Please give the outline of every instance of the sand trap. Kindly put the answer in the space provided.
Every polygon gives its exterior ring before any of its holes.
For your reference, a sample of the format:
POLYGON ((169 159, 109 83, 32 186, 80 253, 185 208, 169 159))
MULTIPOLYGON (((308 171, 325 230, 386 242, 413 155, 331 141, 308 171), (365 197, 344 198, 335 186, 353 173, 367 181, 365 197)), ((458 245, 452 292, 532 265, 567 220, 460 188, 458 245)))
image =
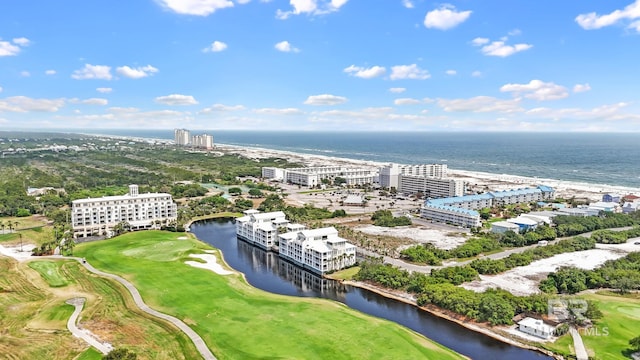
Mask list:
POLYGON ((234 273, 225 269, 221 265, 217 264, 217 259, 215 255, 211 254, 191 254, 190 257, 194 257, 206 261, 206 263, 202 263, 193 261, 185 261, 185 264, 195 267, 200 268, 207 269, 212 271, 220 275, 228 275, 234 273))
POLYGON ((367 226, 359 227, 355 228, 357 230, 370 235, 381 235, 408 238, 420 243, 431 243, 436 247, 442 249, 452 249, 464 243, 468 239, 459 235, 449 236, 450 231, 443 231, 435 229, 430 229, 411 227, 399 227, 391 228, 372 225, 367 226))
POLYGON ((27 260, 31 258, 32 250, 37 246, 30 244, 24 244, 22 247, 22 253, 20 250, 20 246, 14 247, 5 247, 0 244, 0 254, 6 256, 11 257, 19 261, 23 261, 27 260))
POLYGON ((182 237, 178 237, 177 240, 186 240, 189 238, 185 236, 180 236, 182 237))
POLYGON ((614 249, 597 249, 561 254, 549 258, 536 261, 526 266, 515 268, 498 275, 480 275, 480 280, 473 281, 462 285, 464 288, 479 292, 481 292, 489 288, 501 288, 510 292, 515 295, 520 295, 524 296, 541 292, 538 288, 540 280, 546 278, 546 275, 556 270, 562 266, 572 266, 583 269, 593 269, 601 265, 608 260, 612 260, 620 258, 627 254, 625 244, 622 246, 608 245, 614 249))

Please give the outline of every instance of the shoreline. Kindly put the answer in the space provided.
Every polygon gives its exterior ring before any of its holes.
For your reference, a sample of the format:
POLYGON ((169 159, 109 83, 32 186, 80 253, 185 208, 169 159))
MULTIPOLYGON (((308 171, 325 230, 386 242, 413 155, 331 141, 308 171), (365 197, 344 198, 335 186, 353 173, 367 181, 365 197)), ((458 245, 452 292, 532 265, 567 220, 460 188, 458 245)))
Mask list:
MULTIPOLYGON (((496 191, 521 187, 545 185, 555 188, 557 196, 569 198, 573 197, 582 198, 586 197, 595 200, 600 200, 603 194, 610 193, 619 193, 623 195, 634 193, 640 194, 640 188, 618 185, 600 184, 545 178, 530 177, 510 174, 502 174, 458 169, 448 168, 449 177, 460 178, 478 187, 487 186, 496 191)), ((301 163, 307 166, 342 165, 375 168, 389 165, 390 162, 371 161, 312 154, 247 146, 216 144, 216 150, 238 154, 256 160, 269 157, 280 157, 292 162, 301 163)))
POLYGON ((414 306, 422 311, 425 311, 432 315, 455 323, 469 330, 476 332, 507 344, 529 350, 536 351, 556 359, 562 359, 562 357, 548 350, 521 342, 510 338, 493 331, 485 326, 478 323, 468 323, 451 316, 440 308, 435 306, 430 307, 420 306, 413 300, 408 299, 407 297, 401 296, 381 287, 364 282, 349 280, 340 280, 328 278, 341 283, 347 285, 367 290, 375 293, 386 298, 396 300, 414 306))
MULTIPOLYGON (((580 198, 586 197, 598 201, 604 193, 619 193, 623 195, 634 193, 640 194, 640 187, 585 182, 547 178, 542 178, 511 174, 476 171, 452 168, 448 168, 449 176, 464 179, 470 183, 476 184, 480 187, 485 186, 493 187, 497 190, 545 184, 554 188, 558 196, 570 198, 574 196, 580 198)), ((346 165, 374 168, 388 165, 393 162, 352 159, 333 156, 258 147, 247 145, 237 145, 221 143, 216 143, 213 150, 238 154, 256 160, 269 157, 280 157, 292 162, 300 163, 305 166, 346 165)), ((115 139, 130 140, 151 143, 173 143, 172 139, 150 138, 135 136, 77 133, 81 135, 115 139)))

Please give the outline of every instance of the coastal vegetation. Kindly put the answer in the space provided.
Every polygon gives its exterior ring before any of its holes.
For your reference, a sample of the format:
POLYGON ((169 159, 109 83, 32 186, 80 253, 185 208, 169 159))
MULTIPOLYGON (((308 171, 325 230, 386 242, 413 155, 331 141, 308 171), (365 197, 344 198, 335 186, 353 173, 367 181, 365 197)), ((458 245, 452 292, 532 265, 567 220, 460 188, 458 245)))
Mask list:
POLYGON ((183 263, 191 253, 203 252, 208 246, 193 239, 178 240, 176 234, 156 231, 123 234, 106 242, 85 243, 78 245, 76 252, 99 269, 121 275, 136 285, 146 302, 154 308, 183 319, 200 334, 219 359, 268 357, 299 358, 423 358, 454 359, 461 357, 449 350, 396 324, 368 316, 332 301, 320 299, 287 297, 264 292, 248 285, 240 275, 221 276, 209 271, 191 267, 183 263), (157 246, 162 243, 162 256, 158 256, 157 246), (251 327, 252 336, 246 336, 247 326, 251 327))
POLYGON ((640 290, 640 252, 633 252, 620 259, 607 261, 601 266, 592 270, 587 270, 570 267, 563 267, 554 272, 549 274, 546 279, 540 283, 540 289, 547 293, 551 293, 574 294, 587 289, 592 289, 609 288, 618 290, 622 294, 629 292, 631 290, 640 290))
POLYGON ((354 276, 356 280, 372 283, 387 288, 398 290, 402 290, 415 295, 419 306, 436 306, 475 321, 486 322, 492 325, 511 324, 513 317, 517 314, 525 312, 533 314, 546 314, 548 297, 544 295, 532 295, 524 297, 515 296, 504 290, 492 289, 479 293, 456 286, 457 284, 475 279, 479 274, 470 266, 444 268, 439 270, 433 269, 430 275, 415 272, 411 273, 388 264, 383 264, 381 260, 371 260, 360 264, 360 271, 354 276))
POLYGON ((411 219, 405 216, 394 217, 390 210, 377 210, 372 214, 371 220, 374 221, 374 225, 379 226, 385 227, 389 227, 404 226, 411 225, 412 223, 411 219))

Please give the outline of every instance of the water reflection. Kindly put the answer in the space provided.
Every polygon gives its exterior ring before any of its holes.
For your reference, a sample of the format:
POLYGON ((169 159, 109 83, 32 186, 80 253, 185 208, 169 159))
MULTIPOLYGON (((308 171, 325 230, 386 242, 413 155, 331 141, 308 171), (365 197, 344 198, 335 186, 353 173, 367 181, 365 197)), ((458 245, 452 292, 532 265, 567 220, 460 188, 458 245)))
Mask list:
POLYGON ((225 260, 230 266, 244 274, 251 285, 269 292, 293 296, 326 298, 341 302, 352 308, 371 315, 390 320, 403 325, 445 346, 474 359, 508 359, 531 360, 552 359, 539 353, 512 346, 467 329, 453 322, 434 316, 411 305, 385 297, 364 289, 348 286, 335 281, 322 278, 279 258, 275 253, 265 251, 236 238, 235 233, 235 225, 231 219, 215 219, 196 223, 191 226, 191 231, 201 240, 221 250, 225 260))

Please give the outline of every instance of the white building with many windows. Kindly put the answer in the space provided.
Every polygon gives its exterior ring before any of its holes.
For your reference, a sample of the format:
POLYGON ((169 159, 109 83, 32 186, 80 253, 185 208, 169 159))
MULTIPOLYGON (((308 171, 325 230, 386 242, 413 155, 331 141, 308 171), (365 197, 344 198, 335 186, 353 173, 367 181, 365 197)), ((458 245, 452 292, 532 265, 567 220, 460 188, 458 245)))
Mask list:
POLYGON ((450 224, 471 227, 476 227, 481 225, 479 214, 476 210, 503 205, 533 202, 553 199, 555 195, 554 189, 547 186, 539 186, 535 188, 528 188, 495 192, 491 192, 477 195, 471 195, 427 200, 421 210, 421 217, 435 221, 445 222, 450 224))
POLYGON ((286 218, 285 214, 281 211, 264 213, 252 209, 244 211, 245 216, 236 219, 236 233, 238 237, 248 242, 266 250, 271 250, 273 246, 277 244, 279 232, 302 230, 306 227, 300 224, 291 224, 286 218))
POLYGON ((211 135, 205 134, 202 134, 198 135, 194 135, 191 139, 191 146, 198 148, 209 150, 213 149, 213 136, 211 135))
POLYGON ((403 175, 409 176, 436 177, 442 178, 447 176, 447 171, 448 169, 446 164, 431 164, 411 165, 389 164, 391 165, 379 169, 379 182, 381 187, 386 188, 394 188, 398 189, 400 185, 400 176, 403 175))
POLYGON ((155 229, 177 219, 177 207, 169 193, 153 193, 139 194, 138 185, 130 185, 128 194, 120 196, 112 196, 97 198, 80 199, 72 202, 72 209, 71 216, 74 238, 93 236, 112 236, 114 226, 121 222, 127 222, 132 230, 155 229))
POLYGON ((356 185, 373 184, 378 178, 378 173, 373 170, 361 168, 350 168, 339 166, 326 166, 324 167, 317 167, 295 168, 284 169, 269 167, 262 168, 262 174, 263 178, 278 180, 293 184, 309 187, 314 187, 321 184, 324 179, 328 180, 332 182, 337 178, 344 178, 346 185, 356 185))
POLYGON ((356 246, 349 243, 344 239, 338 236, 338 231, 332 227, 323 228, 308 230, 294 231, 279 235, 279 256, 307 269, 320 274, 330 271, 338 270, 355 264, 356 260, 356 246))
POLYGON ((398 192, 404 194, 411 194, 422 193, 424 197, 431 198, 454 197, 464 195, 465 189, 465 185, 464 181, 456 179, 435 177, 419 175, 406 175, 400 174, 399 179, 398 192))
POLYGON ((190 144, 191 138, 190 131, 186 129, 175 129, 174 132, 174 141, 176 145, 182 146, 186 146, 190 144))

